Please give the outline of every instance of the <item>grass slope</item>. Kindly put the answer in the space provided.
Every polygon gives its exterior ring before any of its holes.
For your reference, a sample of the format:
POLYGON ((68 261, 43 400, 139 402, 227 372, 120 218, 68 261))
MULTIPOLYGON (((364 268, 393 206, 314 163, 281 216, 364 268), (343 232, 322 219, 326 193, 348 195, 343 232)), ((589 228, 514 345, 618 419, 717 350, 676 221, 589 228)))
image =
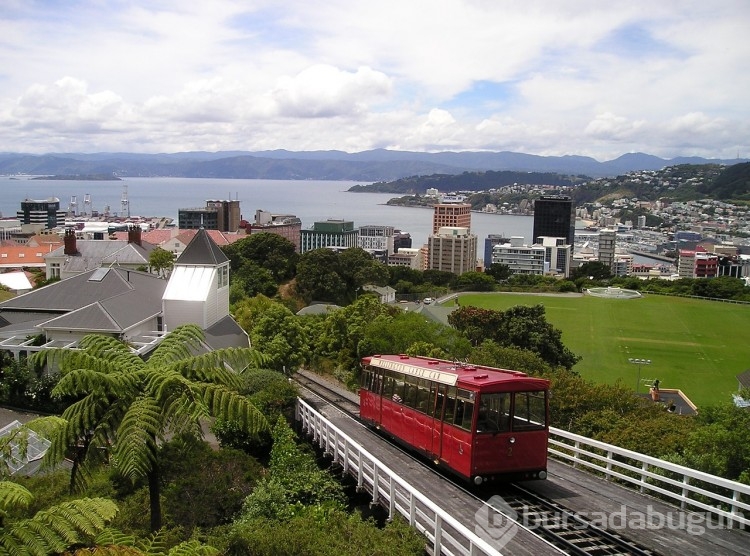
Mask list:
POLYGON ((489 309, 503 310, 516 305, 544 304, 548 321, 561 330, 563 342, 575 353, 584 358, 573 368, 584 377, 597 382, 614 383, 619 380, 635 389, 638 378, 638 366, 628 362, 629 358, 651 359, 652 363, 641 367, 640 393, 645 393, 653 379, 660 378, 662 388, 679 388, 698 406, 731 400, 731 394, 737 390, 736 376, 750 366, 750 347, 747 340, 750 327, 750 306, 653 295, 631 300, 597 298, 589 296, 577 297, 560 297, 512 294, 462 294, 459 303, 489 309))

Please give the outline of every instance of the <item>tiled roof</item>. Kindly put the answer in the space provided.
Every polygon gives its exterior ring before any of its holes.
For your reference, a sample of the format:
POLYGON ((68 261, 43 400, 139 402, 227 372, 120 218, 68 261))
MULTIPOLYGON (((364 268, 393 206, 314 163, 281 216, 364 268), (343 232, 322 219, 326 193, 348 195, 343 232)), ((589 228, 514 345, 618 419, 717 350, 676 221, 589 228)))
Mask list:
POLYGON ((44 247, 32 247, 15 244, 5 244, 0 246, 0 267, 9 268, 14 268, 23 266, 34 267, 45 267, 44 255, 48 253, 48 248, 44 247))

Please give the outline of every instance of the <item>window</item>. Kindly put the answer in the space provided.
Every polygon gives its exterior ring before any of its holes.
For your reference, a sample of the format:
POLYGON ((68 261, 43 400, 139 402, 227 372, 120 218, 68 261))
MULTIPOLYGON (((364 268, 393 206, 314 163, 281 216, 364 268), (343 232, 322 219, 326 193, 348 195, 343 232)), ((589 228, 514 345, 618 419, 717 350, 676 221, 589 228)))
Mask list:
POLYGON ((229 267, 230 266, 226 265, 219 268, 219 272, 218 287, 222 288, 227 286, 229 282, 229 267))
POLYGON ((491 394, 481 394, 479 402, 479 407, 477 423, 477 433, 489 433, 508 432, 510 427, 510 410, 511 402, 510 393, 493 393, 491 394))
POLYGON ((473 417, 474 407, 475 393, 470 391, 459 389, 457 391, 456 402, 456 406, 453 424, 465 430, 471 430, 471 425, 473 417))
POLYGON ((519 392, 515 394, 515 399, 513 425, 513 431, 522 431, 541 430, 546 427, 546 395, 544 391, 538 391, 536 392, 519 392))

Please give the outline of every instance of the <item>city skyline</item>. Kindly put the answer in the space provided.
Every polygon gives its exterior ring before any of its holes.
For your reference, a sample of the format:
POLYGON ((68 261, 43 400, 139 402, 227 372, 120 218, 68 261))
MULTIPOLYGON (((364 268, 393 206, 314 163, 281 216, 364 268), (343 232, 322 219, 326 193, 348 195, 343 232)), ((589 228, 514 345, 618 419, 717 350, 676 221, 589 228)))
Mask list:
POLYGON ((0 152, 163 152, 288 149, 361 151, 376 148, 423 151, 470 150, 511 151, 542 155, 589 155, 603 162, 629 152, 646 152, 660 157, 695 156, 722 158, 748 157, 750 149, 750 120, 745 96, 750 80, 744 67, 750 48, 745 30, 750 22, 750 5, 741 0, 644 2, 578 2, 569 5, 548 0, 493 3, 476 0, 454 0, 370 3, 359 0, 318 2, 217 0, 209 3, 83 1, 11 3, 0 10, 4 41, 0 45, 0 152))

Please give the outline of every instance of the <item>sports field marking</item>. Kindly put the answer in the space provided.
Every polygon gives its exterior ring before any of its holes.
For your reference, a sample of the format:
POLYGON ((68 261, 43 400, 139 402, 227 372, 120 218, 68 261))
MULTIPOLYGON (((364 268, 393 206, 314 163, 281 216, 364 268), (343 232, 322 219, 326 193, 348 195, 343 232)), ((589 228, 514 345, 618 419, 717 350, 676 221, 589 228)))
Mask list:
POLYGON ((617 340, 634 342, 638 343, 667 344, 687 346, 700 346, 700 344, 695 342, 691 342, 669 341, 660 339, 646 338, 637 338, 617 337, 617 340))

